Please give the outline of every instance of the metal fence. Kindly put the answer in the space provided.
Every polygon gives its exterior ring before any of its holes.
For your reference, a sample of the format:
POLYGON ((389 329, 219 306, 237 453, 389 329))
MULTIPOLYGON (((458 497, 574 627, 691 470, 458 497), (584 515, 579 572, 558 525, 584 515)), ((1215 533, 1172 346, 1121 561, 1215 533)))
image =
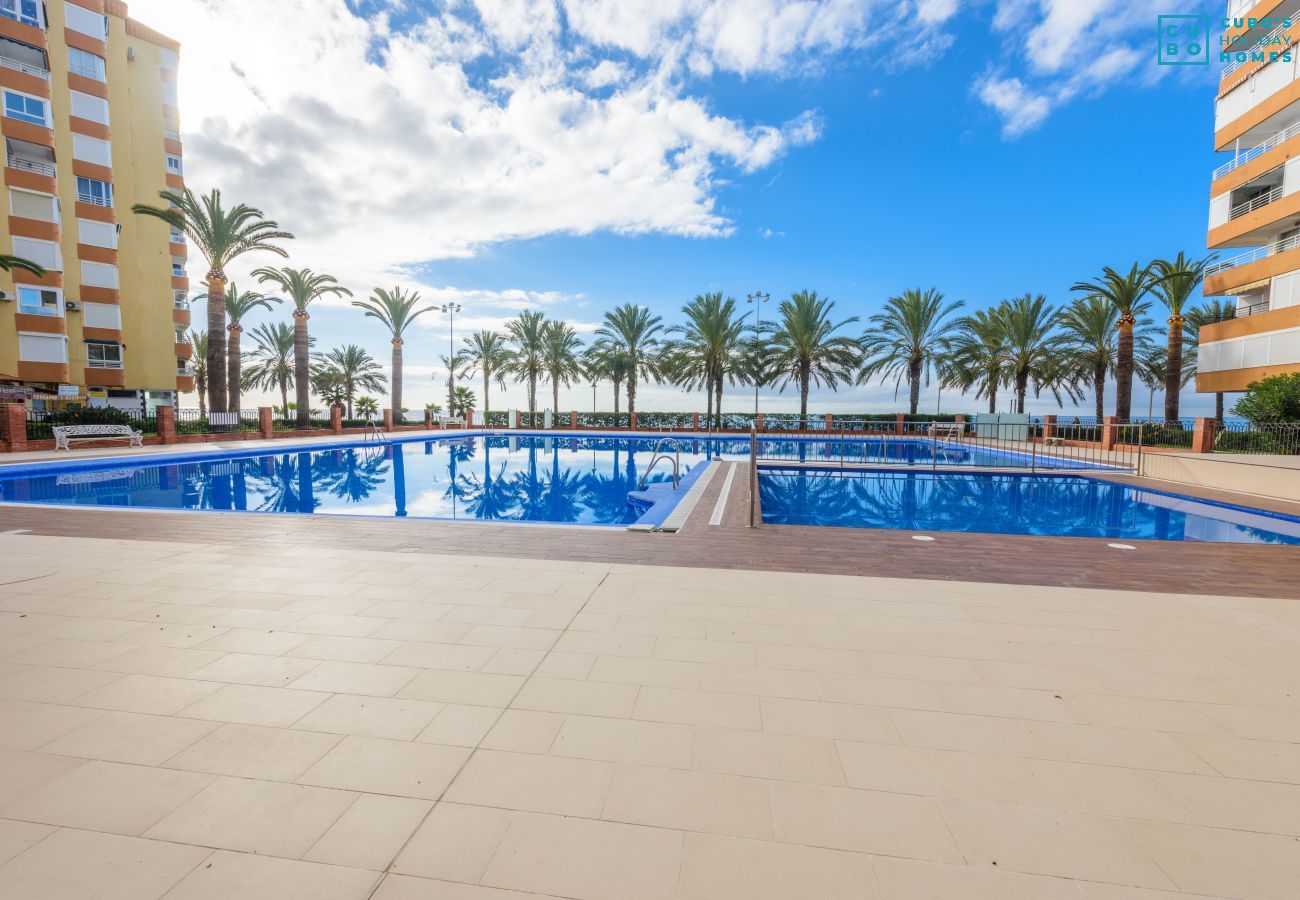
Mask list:
POLYGON ((157 434, 156 416, 143 410, 126 410, 113 407, 89 407, 77 406, 62 410, 27 410, 26 417, 27 440, 53 440, 53 426, 64 425, 119 424, 128 425, 145 434, 157 434))
POLYGON ((1282 455, 1300 455, 1300 423, 1252 423, 1226 422, 1216 428, 1213 448, 1216 453, 1244 453, 1282 455))
POLYGON ((225 413, 204 411, 196 409, 176 409, 175 414, 175 429, 178 434, 195 434, 241 432, 254 432, 259 430, 259 417, 256 409, 225 413))

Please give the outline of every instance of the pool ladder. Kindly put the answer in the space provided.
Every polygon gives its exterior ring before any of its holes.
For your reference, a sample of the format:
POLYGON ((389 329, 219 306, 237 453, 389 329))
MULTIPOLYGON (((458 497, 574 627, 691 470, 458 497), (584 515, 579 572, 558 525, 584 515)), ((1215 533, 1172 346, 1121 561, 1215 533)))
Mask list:
POLYGON ((385 433, 372 417, 366 420, 364 439, 368 443, 372 437, 377 441, 386 443, 387 439, 385 433))
POLYGON ((638 490, 645 490, 648 480, 656 464, 661 460, 665 460, 671 462, 673 466, 673 487, 675 491, 680 486, 680 442, 674 438, 661 438, 654 446, 651 456, 651 460, 640 480, 638 486, 638 490), (675 453, 671 456, 660 452, 661 447, 666 443, 672 443, 675 453))

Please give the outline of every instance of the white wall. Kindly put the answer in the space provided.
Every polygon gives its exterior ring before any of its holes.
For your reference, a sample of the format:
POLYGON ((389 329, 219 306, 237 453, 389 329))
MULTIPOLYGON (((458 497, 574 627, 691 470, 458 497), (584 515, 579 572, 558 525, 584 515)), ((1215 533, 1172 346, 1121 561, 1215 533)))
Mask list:
POLYGON ((1198 352, 1198 372, 1212 372, 1277 365, 1300 364, 1300 328, 1291 328, 1277 331, 1202 344, 1198 352))
POLYGON ((1243 83, 1215 102, 1215 131, 1219 130, 1274 94, 1288 86, 1300 73, 1300 54, 1294 54, 1291 62, 1278 61, 1267 64, 1243 83))

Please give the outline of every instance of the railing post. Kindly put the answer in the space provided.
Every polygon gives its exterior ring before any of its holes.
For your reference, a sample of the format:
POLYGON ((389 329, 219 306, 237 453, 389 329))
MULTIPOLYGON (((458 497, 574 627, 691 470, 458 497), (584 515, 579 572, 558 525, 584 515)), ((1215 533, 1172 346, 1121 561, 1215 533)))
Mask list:
POLYGON ((1192 453, 1212 453, 1214 449, 1217 422, 1212 418, 1197 417, 1195 421, 1192 445, 1192 453))
POLYGON ((426 408, 424 412, 424 425, 425 429, 432 429, 433 425, 433 414, 432 410, 426 408))
POLYGON ((638 426, 638 418, 636 412, 631 412, 629 417, 630 421, 630 430, 637 430, 638 426))
POLYGON ((1109 453, 1113 452, 1116 445, 1117 417, 1113 416, 1105 416, 1103 420, 1101 447, 1102 453, 1109 453))
POLYGON ((761 413, 758 413, 752 426, 752 430, 762 431, 764 428, 765 414, 761 413))
POLYGON ((699 412, 692 412, 692 430, 696 432, 700 431, 699 426, 699 412))
POLYGON ((24 403, 5 403, 0 406, 0 438, 6 439, 10 452, 22 452, 27 450, 27 411, 24 403))
POLYGON ((575 431, 578 427, 578 415, 577 411, 571 411, 570 416, 570 428, 575 431))
POLYGON ((757 423, 751 425, 750 448, 749 511, 748 527, 752 529, 757 527, 756 518, 757 488, 757 423))
POLYGON ((159 405, 155 410, 157 432, 160 443, 165 444, 171 444, 176 443, 175 421, 175 407, 168 405, 159 405))
POLYGON ((1135 474, 1142 475, 1142 467, 1144 440, 1144 425, 1140 424, 1137 427, 1138 441, 1137 462, 1134 470, 1135 474))
POLYGON ((903 435, 905 432, 905 414, 897 413, 895 420, 895 435, 903 435))
POLYGON ((336 436, 342 433, 342 419, 343 407, 337 403, 330 406, 330 429, 336 436))
POLYGON ((266 406, 258 407, 259 429, 263 439, 272 439, 274 428, 274 413, 272 407, 266 406))
POLYGON ((383 412, 383 427, 386 432, 392 432, 395 417, 393 409, 385 409, 383 412))

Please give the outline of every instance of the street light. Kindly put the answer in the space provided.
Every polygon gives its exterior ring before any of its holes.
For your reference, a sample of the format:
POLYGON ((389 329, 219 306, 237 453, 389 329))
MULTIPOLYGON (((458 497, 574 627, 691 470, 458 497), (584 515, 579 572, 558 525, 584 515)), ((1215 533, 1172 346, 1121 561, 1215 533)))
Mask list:
POLYGON ((449 314, 449 352, 448 359, 449 371, 447 416, 454 416, 454 389, 455 367, 454 334, 454 315, 462 309, 460 304, 454 302, 445 304, 439 307, 439 311, 449 314))
MULTIPOLYGON (((757 291, 747 295, 747 303, 753 304, 755 308, 755 328, 756 340, 761 330, 761 304, 770 299, 770 294, 757 291)), ((758 371, 753 372, 755 384, 755 403, 754 410, 756 421, 759 410, 759 382, 758 371)))

